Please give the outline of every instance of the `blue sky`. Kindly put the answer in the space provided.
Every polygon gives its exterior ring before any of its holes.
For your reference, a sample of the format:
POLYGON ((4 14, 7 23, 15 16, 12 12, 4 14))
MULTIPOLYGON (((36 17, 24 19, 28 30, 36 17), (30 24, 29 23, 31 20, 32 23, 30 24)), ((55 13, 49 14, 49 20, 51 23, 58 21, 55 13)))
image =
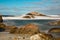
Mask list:
POLYGON ((60 14, 60 0, 0 0, 0 14, 7 15, 21 15, 31 12, 35 12, 33 11, 38 12, 44 14, 50 15, 55 14, 60 14))

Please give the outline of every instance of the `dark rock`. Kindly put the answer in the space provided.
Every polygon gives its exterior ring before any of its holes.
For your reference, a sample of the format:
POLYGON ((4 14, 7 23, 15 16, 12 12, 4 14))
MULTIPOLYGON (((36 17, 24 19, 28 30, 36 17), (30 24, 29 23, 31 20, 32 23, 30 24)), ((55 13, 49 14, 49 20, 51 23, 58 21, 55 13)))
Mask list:
POLYGON ((0 15, 0 23, 2 23, 3 22, 2 15, 0 15))
POLYGON ((60 28, 53 28, 48 31, 50 33, 60 33, 60 28))
POLYGON ((0 32, 5 31, 5 29, 6 25, 2 23, 0 23, 0 32))
MULTIPOLYGON (((14 26, 10 26, 9 28, 9 32, 12 34, 16 33, 16 32, 18 28, 14 26)), ((8 28, 8 27, 7 26, 7 28, 8 28)))

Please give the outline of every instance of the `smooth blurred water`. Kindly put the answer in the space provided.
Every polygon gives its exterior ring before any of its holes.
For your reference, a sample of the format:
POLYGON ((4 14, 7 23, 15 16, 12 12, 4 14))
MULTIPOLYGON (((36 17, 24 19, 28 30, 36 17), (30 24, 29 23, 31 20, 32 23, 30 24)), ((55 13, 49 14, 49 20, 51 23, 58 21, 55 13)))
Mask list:
POLYGON ((47 29, 59 27, 60 26, 53 26, 45 25, 49 22, 54 21, 56 20, 4 20, 4 23, 7 25, 13 26, 14 25, 18 27, 19 27, 23 25, 30 24, 28 23, 33 23, 39 26, 39 29, 43 30, 47 30, 47 29))
POLYGON ((52 21, 56 21, 54 20, 4 20, 4 23, 8 25, 14 25, 18 26, 27 24, 32 23, 41 24, 45 24, 52 21))

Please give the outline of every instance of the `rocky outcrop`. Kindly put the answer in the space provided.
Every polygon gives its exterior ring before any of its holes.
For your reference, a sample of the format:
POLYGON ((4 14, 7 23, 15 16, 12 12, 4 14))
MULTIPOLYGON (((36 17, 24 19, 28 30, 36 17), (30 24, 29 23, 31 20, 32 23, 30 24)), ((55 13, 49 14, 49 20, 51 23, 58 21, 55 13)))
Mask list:
POLYGON ((60 21, 56 21, 52 22, 49 22, 48 25, 55 26, 60 26, 60 21))
MULTIPOLYGON (((22 27, 18 29, 11 29, 14 30, 13 35, 14 33, 19 34, 28 34, 32 35, 35 34, 40 33, 40 32, 37 25, 33 24, 29 24, 25 25, 22 27)), ((11 31, 10 32, 11 34, 11 31)))
POLYGON ((3 22, 2 15, 0 15, 0 23, 2 23, 3 22))
POLYGON ((60 33, 60 28, 53 28, 48 31, 50 33, 60 33))
POLYGON ((23 16, 23 18, 34 18, 34 16, 32 15, 25 15, 27 16, 23 16))
POLYGON ((18 30, 18 28, 14 26, 13 26, 9 28, 10 30, 9 31, 12 35, 13 33, 16 34, 18 30))
POLYGON ((4 24, 3 23, 2 15, 0 15, 0 32, 5 31, 5 29, 6 25, 4 24))
POLYGON ((11 29, 18 28, 15 26, 6 26, 5 28, 5 32, 9 32, 13 33, 10 31, 14 31, 11 29))
POLYGON ((21 34, 36 34, 40 32, 37 25, 33 24, 28 24, 23 27, 19 29, 21 34))
MULTIPOLYGON (((2 15, 0 15, 0 32, 4 32, 2 31, 9 32, 10 30, 14 31, 11 29, 17 28, 14 26, 8 26, 3 23, 2 15)), ((11 33, 12 33, 12 32, 11 31, 11 33)))
POLYGON ((32 13, 28 13, 24 16, 21 18, 35 18, 37 16, 46 16, 46 15, 38 13, 39 12, 30 12, 32 13))
POLYGON ((46 16, 46 15, 38 13, 39 12, 32 12, 25 15, 29 15, 38 16, 46 16))
MULTIPOLYGON (((18 27, 12 26, 8 26, 2 23, 0 23, 0 32, 9 32, 10 30, 14 31, 12 29, 16 28, 18 27)), ((12 32, 11 31, 11 33, 12 33, 12 32)))
POLYGON ((29 38, 32 40, 54 40, 54 37, 50 34, 42 33, 41 31, 41 33, 34 35, 33 35, 29 38))
POLYGON ((0 32, 5 31, 5 29, 6 25, 2 23, 0 23, 0 32))

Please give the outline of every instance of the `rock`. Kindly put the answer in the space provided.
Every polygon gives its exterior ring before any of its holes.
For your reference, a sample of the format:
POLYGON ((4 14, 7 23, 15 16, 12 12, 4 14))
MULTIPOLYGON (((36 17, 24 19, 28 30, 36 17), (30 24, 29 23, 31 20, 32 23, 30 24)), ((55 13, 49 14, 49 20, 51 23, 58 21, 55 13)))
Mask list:
POLYGON ((50 33, 60 33, 60 28, 53 28, 48 31, 50 33))
POLYGON ((11 30, 9 32, 12 34, 16 34, 18 29, 17 27, 13 26, 12 25, 9 29, 11 30))
POLYGON ((6 31, 5 30, 6 25, 3 23, 2 15, 0 15, 0 32, 6 31))
POLYGON ((54 39, 59 40, 60 40, 60 37, 54 39))
POLYGON ((32 34, 30 35, 35 34, 40 33, 40 32, 37 25, 33 24, 28 24, 23 27, 19 29, 19 33, 22 34, 32 34))
POLYGON ((21 28, 17 28, 15 29, 14 28, 10 31, 10 33, 13 33, 13 34, 16 33, 16 34, 30 34, 30 35, 37 34, 37 33, 40 33, 39 29, 38 29, 38 26, 34 24, 27 24, 27 25, 22 26, 21 28), (13 31, 12 30, 13 30, 13 31), (12 32, 11 32, 12 31, 12 32))
POLYGON ((30 37, 30 40, 54 40, 54 37, 50 34, 42 33, 41 31, 41 33, 33 35, 30 37))
POLYGON ((27 13, 29 14, 25 14, 28 15, 34 15, 31 13, 27 13))
POLYGON ((32 13, 28 13, 24 16, 21 18, 35 18, 37 16, 46 16, 46 15, 38 13, 39 12, 30 12, 32 13))
POLYGON ((1 23, 0 22, 0 27, 5 28, 7 26, 5 24, 1 23))
POLYGON ((60 26, 60 21, 56 21, 52 22, 49 22, 48 25, 55 26, 60 26))
POLYGON ((32 12, 25 15, 29 15, 38 16, 46 16, 46 15, 38 13, 39 12, 32 12))
POLYGON ((34 18, 34 16, 32 15, 25 15, 27 16, 23 16, 23 18, 34 18))
POLYGON ((0 23, 2 23, 3 22, 2 15, 0 15, 0 23))
POLYGON ((5 30, 6 25, 2 23, 0 23, 0 32, 6 31, 5 30))
POLYGON ((0 15, 0 32, 7 31, 5 32, 10 32, 8 31, 12 32, 10 30, 14 31, 11 29, 17 28, 14 26, 8 26, 3 23, 2 15, 0 15))

